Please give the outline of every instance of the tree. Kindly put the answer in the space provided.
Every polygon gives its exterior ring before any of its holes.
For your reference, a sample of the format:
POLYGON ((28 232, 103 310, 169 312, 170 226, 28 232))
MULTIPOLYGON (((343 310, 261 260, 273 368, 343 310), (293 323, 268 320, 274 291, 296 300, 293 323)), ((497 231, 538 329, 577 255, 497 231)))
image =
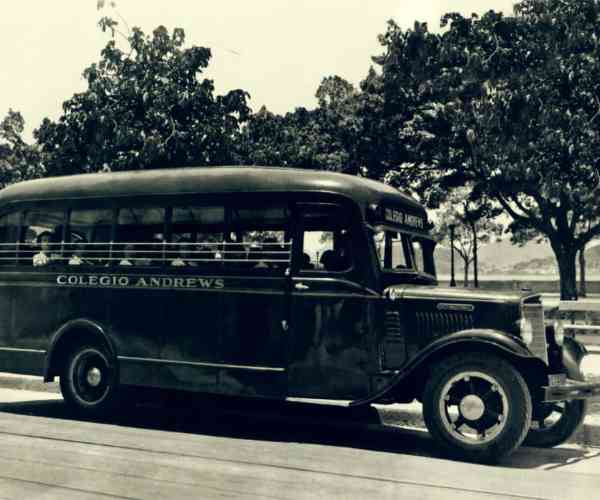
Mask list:
MULTIPOLYGON (((447 14, 442 23, 450 23, 447 31, 440 35, 427 34, 431 50, 425 62, 421 83, 425 94, 401 134, 412 160, 404 163, 400 173, 431 200, 455 186, 467 184, 472 186, 474 199, 485 196, 512 218, 509 230, 519 238, 541 236, 548 239, 556 257, 560 276, 562 300, 576 298, 576 255, 591 239, 600 234, 599 202, 600 148, 600 6, 597 0, 525 0, 515 5, 515 17, 509 17, 490 11, 481 18, 447 14)), ((386 34, 387 51, 382 78, 390 80, 389 86, 409 71, 394 60, 403 62, 406 34, 394 28, 386 34)), ((396 94, 404 94, 404 89, 395 89, 396 94)))
MULTIPOLYGON (((438 126, 438 122, 427 129, 419 122, 421 115, 435 115, 438 111, 435 101, 440 90, 435 88, 433 83, 440 71, 440 36, 428 32, 427 23, 414 22, 414 29, 403 30, 393 21, 389 21, 387 32, 379 37, 385 53, 372 58, 382 71, 378 72, 371 68, 361 87, 360 110, 364 117, 365 138, 360 145, 361 156, 367 168, 369 177, 381 179, 401 189, 416 192, 433 208, 437 208, 448 191, 438 181, 438 163, 448 158, 437 151, 443 151, 443 145, 440 140, 447 132, 447 123, 439 122, 441 129, 438 134, 432 126, 438 126)), ((446 93, 441 88, 441 94, 445 99, 446 93)))
POLYGON ((454 248, 463 261, 464 277, 463 283, 466 288, 469 284, 469 268, 473 263, 474 271, 474 286, 478 287, 477 254, 479 246, 492 242, 495 238, 499 238, 503 230, 503 226, 495 221, 485 205, 477 205, 469 198, 470 194, 468 188, 464 188, 452 192, 440 210, 436 214, 438 221, 434 226, 433 237, 441 243, 450 239, 450 226, 453 226, 454 236, 454 248))
POLYGON ((12 183, 34 178, 40 177, 44 174, 45 170, 40 161, 40 156, 37 148, 26 143, 22 137, 25 121, 20 113, 9 109, 8 113, 0 123, 0 189, 12 183))
POLYGON ((215 95, 213 81, 200 78, 211 57, 210 49, 196 46, 184 49, 185 35, 183 29, 175 28, 172 33, 160 25, 149 37, 138 28, 133 28, 125 34, 119 30, 117 21, 105 16, 100 22, 101 30, 112 32, 112 37, 102 52, 100 61, 89 66, 82 72, 88 86, 84 92, 76 94, 63 104, 64 113, 56 123, 46 118, 34 134, 41 148, 48 171, 52 175, 96 171, 107 165, 113 170, 142 169, 163 166, 211 165, 238 162, 233 153, 240 124, 246 120, 250 112, 246 102, 248 94, 241 90, 233 90, 224 95, 215 95), (116 36, 126 39, 127 49, 122 51, 118 46, 116 36))
POLYGON ((338 76, 331 76, 323 79, 316 93, 319 105, 313 110, 299 108, 284 115, 278 115, 270 112, 264 107, 251 116, 244 128, 239 147, 240 154, 245 163, 275 166, 288 166, 356 173, 360 170, 355 151, 355 146, 360 135, 360 124, 356 108, 356 97, 358 93, 350 83, 338 76))

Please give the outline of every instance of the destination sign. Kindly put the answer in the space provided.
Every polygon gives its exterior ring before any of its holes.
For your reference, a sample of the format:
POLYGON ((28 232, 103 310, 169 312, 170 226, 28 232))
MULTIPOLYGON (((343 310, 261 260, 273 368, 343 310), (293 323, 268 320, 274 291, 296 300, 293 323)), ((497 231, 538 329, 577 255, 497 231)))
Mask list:
POLYGON ((385 208, 384 213, 384 218, 386 222, 402 225, 414 229, 425 230, 425 220, 423 217, 416 215, 407 213, 397 209, 389 208, 385 208))
POLYGON ((61 286, 94 287, 123 288, 169 288, 204 289, 222 289, 225 285, 224 280, 220 278, 190 277, 150 276, 139 276, 133 277, 129 276, 108 274, 102 275, 68 274, 62 274, 57 276, 56 283, 61 286))

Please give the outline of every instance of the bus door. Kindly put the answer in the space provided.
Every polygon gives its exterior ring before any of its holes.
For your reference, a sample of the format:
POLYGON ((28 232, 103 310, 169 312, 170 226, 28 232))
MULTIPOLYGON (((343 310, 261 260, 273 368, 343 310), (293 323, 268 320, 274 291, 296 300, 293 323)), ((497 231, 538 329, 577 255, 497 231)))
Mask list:
POLYGON ((289 308, 288 296, 291 249, 289 225, 290 213, 286 202, 234 207, 230 211, 229 230, 223 253, 223 261, 226 272, 224 279, 221 352, 223 367, 220 373, 219 392, 246 396, 285 397, 287 389, 287 335, 289 308))
POLYGON ((380 296, 367 287, 369 271, 367 267, 370 261, 368 249, 361 227, 354 228, 351 221, 353 211, 348 207, 326 204, 298 204, 298 227, 295 237, 293 272, 291 287, 290 348, 288 372, 288 395, 295 397, 345 399, 357 399, 368 395, 370 368, 376 365, 375 336, 376 314, 380 296))

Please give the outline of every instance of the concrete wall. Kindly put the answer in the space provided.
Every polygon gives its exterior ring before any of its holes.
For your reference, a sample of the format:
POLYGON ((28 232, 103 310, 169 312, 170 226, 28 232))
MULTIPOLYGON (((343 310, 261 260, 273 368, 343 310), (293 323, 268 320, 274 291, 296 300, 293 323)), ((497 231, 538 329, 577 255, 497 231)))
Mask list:
MULTIPOLYGON (((485 278, 479 280, 480 284, 480 288, 485 289, 512 290, 530 289, 537 292, 544 293, 559 293, 560 289, 558 280, 486 280, 485 278)), ((586 281, 587 294, 600 294, 600 281, 586 281)), ((447 286, 449 281, 440 281, 441 285, 447 286)), ((457 280, 457 286, 462 287, 462 281, 457 280)))

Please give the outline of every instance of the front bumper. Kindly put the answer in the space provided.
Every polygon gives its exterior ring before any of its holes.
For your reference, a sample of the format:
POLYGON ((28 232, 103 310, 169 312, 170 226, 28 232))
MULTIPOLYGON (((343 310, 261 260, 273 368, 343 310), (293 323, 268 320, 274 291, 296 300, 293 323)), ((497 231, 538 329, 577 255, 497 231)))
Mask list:
POLYGON ((555 402, 582 399, 586 399, 600 396, 600 383, 592 383, 579 381, 571 379, 566 379, 565 383, 558 385, 544 386, 544 402, 555 402))

